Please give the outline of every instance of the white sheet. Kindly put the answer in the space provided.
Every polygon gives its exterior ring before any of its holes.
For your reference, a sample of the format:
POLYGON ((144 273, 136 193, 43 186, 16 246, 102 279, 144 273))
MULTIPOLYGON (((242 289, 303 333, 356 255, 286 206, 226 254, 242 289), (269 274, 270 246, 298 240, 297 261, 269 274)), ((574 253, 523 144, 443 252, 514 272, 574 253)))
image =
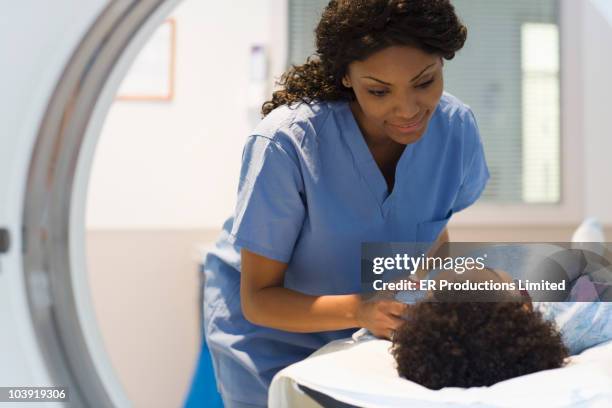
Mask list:
POLYGON ((362 407, 482 407, 612 407, 612 340, 570 358, 566 367, 538 372, 498 383, 490 387, 450 388, 434 391, 402 378, 397 373, 394 360, 389 351, 391 343, 385 340, 363 340, 345 339, 330 343, 305 360, 292 365, 281 371, 274 377, 269 394, 269 407, 303 407, 307 399, 295 383, 301 384, 328 395, 337 400, 362 407))

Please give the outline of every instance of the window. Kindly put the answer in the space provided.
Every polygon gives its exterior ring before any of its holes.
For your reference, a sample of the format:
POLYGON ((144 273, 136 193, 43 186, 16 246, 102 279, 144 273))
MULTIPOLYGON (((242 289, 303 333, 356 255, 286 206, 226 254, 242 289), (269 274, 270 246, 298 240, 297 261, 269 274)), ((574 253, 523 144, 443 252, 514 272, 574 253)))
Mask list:
POLYGON ((516 0, 511 2, 483 0, 453 0, 456 10, 468 28, 468 40, 465 46, 445 68, 445 89, 470 105, 476 116, 484 143, 491 179, 483 195, 482 201, 507 204, 530 203, 556 203, 560 201, 560 195, 559 56, 559 38, 557 26, 557 0, 516 0))
POLYGON ((522 70, 522 106, 523 110, 522 143, 522 200, 526 202, 558 202, 560 198, 560 144, 559 111, 560 103, 559 82, 558 29, 555 24, 539 23, 524 23, 521 28, 522 54, 521 60, 522 70))

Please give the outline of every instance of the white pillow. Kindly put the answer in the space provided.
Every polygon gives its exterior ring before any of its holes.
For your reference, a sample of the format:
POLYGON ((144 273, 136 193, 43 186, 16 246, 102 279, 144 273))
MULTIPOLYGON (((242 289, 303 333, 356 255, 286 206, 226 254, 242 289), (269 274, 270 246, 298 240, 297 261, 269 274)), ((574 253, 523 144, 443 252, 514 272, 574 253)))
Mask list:
POLYGON ((458 406, 515 407, 565 407, 569 406, 594 407, 612 407, 612 342, 607 342, 568 359, 568 365, 562 368, 538 372, 500 382, 490 387, 450 388, 434 391, 400 377, 396 371, 395 362, 389 351, 392 342, 378 339, 357 341, 348 338, 330 343, 305 360, 292 365, 281 371, 274 377, 269 393, 269 407, 285 407, 305 396, 295 385, 301 384, 343 402, 361 407, 454 407, 458 406))

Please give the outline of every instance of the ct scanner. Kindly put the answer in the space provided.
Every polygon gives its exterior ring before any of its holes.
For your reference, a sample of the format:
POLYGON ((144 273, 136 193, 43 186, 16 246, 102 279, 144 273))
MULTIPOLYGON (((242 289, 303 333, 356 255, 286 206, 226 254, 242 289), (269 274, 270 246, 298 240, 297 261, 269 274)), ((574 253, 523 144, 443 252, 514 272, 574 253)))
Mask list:
MULTIPOLYGON (((131 406, 104 351, 100 334, 95 323, 85 270, 85 235, 84 216, 87 185, 97 137, 121 80, 147 39, 176 6, 179 0, 61 0, 49 1, 25 0, 4 5, 0 18, 0 49, 2 53, 2 68, 0 114, 2 125, 0 136, 0 381, 1 387, 48 386, 68 387, 69 406, 131 406)), ((45 406, 67 406, 63 403, 45 402, 45 406)), ((33 402, 18 404, 23 407, 40 405, 33 402)))

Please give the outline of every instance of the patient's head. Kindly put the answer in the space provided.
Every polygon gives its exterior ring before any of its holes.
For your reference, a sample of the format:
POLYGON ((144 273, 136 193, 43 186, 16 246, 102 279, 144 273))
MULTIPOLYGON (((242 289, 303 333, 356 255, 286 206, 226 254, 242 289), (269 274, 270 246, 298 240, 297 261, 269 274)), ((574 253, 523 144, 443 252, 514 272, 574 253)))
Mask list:
POLYGON ((415 304, 407 310, 405 323, 394 334, 392 351, 400 376, 430 388, 488 386, 503 380, 543 370, 561 367, 568 352, 553 324, 543 319, 540 313, 520 301, 480 302, 447 302, 426 301, 415 304))

